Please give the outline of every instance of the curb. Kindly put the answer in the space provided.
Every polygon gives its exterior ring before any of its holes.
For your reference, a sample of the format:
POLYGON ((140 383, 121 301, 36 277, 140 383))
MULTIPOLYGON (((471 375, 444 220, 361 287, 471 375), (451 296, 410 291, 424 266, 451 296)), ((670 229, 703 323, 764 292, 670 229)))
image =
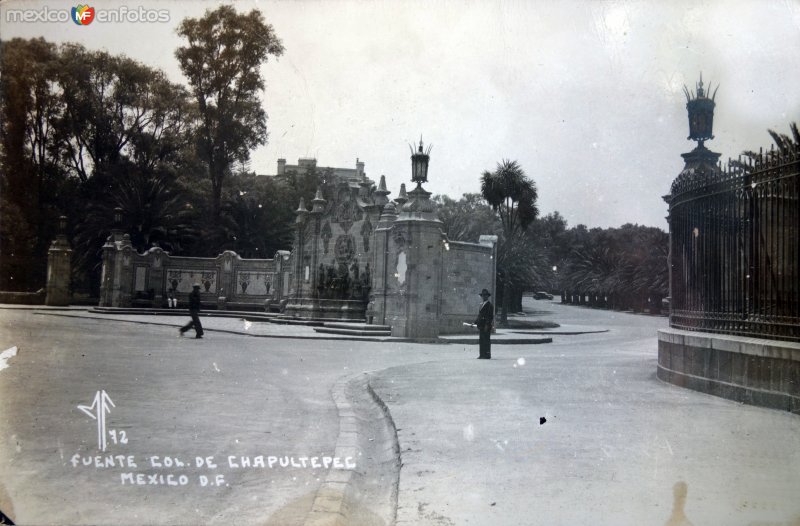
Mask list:
POLYGON ((383 413, 391 433, 392 450, 397 468, 397 476, 393 482, 391 496, 392 514, 389 524, 394 525, 397 519, 399 492, 400 473, 402 469, 402 461, 399 440, 396 425, 387 406, 380 396, 375 392, 369 380, 369 375, 367 375, 366 385, 367 391, 383 413))
MULTIPOLYGON (((304 526, 343 526, 348 523, 349 511, 346 503, 348 494, 352 491, 353 470, 339 471, 330 470, 316 495, 310 511, 304 522, 304 526)), ((332 389, 331 395, 336 405, 339 416, 339 432, 333 454, 338 457, 356 457, 357 452, 355 446, 344 444, 356 444, 358 438, 357 421, 353 410, 345 395, 346 378, 338 381, 332 389)))
POLYGON ((606 333, 610 331, 610 329, 604 329, 600 330, 573 331, 513 331, 518 334, 541 335, 576 335, 591 334, 606 333))
POLYGON ((58 306, 36 305, 0 304, 0 310, 33 310, 56 311, 71 311, 80 312, 89 311, 92 307, 74 306, 63 306, 65 307, 58 306))
MULTIPOLYGON (((527 338, 507 339, 505 340, 492 338, 491 345, 528 345, 537 344, 552 343, 552 338, 527 338)), ((447 343, 471 345, 478 345, 480 341, 476 338, 443 338, 447 343)))
MULTIPOLYGON (((204 327, 204 332, 215 332, 219 333, 240 335, 259 338, 294 339, 309 340, 332 341, 350 341, 373 342, 388 343, 386 342, 409 343, 445 343, 440 341, 425 342, 409 339, 396 339, 357 337, 339 337, 288 335, 280 335, 254 334, 243 331, 237 331, 233 330, 208 328, 204 327)), ((182 324, 173 324, 154 321, 144 321, 88 316, 43 312, 37 312, 33 314, 89 319, 101 321, 129 323, 177 328, 182 324)))
MULTIPOLYGON (((390 432, 393 461, 397 468, 397 475, 392 482, 390 497, 391 516, 387 524, 395 524, 399 483, 400 450, 395 426, 387 407, 371 387, 367 373, 361 375, 339 379, 330 392, 339 413, 339 431, 334 452, 335 457, 359 457, 359 448, 365 436, 359 431, 359 419, 346 392, 347 386, 352 383, 363 384, 369 400, 377 406, 382 415, 382 419, 390 432)), ((310 511, 302 525, 307 526, 345 526, 350 524, 352 502, 358 490, 355 478, 356 470, 331 470, 317 492, 310 511)))
MULTIPOLYGON (((340 337, 262 334, 254 334, 242 331, 208 328, 204 328, 204 332, 213 332, 240 335, 259 338, 292 339, 327 341, 348 341, 390 343, 442 344, 455 344, 478 345, 478 340, 469 338, 451 339, 444 338, 432 339, 419 339, 384 337, 364 337, 344 336, 340 337)), ((111 322, 117 322, 178 328, 180 325, 154 321, 144 321, 80 315, 57 312, 33 312, 38 315, 69 317, 111 322)), ((492 345, 514 345, 551 343, 553 338, 526 338, 505 340, 493 339, 492 345)))

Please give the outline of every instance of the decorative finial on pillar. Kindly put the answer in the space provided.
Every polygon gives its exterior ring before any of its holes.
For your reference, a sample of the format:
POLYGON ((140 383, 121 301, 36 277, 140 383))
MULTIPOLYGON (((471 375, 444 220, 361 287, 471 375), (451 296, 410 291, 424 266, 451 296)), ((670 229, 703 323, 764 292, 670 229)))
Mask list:
POLYGON ((395 204, 390 201, 384 206, 379 219, 378 228, 389 228, 397 218, 398 216, 395 204))
POLYGON ((376 205, 384 206, 389 200, 387 196, 392 192, 387 190, 386 184, 385 175, 381 175, 378 187, 373 193, 375 197, 374 196, 374 201, 376 205))
POLYGON ((58 231, 55 238, 51 243, 50 248, 69 248, 69 244, 67 238, 67 216, 61 215, 58 222, 58 231))
POLYGON ((304 222, 309 212, 306 208, 305 201, 304 203, 304 198, 301 197, 299 203, 298 208, 295 212, 297 215, 296 222, 299 223, 304 222))
POLYGON ((408 197, 405 184, 401 183, 400 191, 398 196, 394 201, 399 205, 397 206, 401 207, 408 201, 408 197))
POLYGON ((311 214, 321 214, 324 210, 326 202, 322 195, 321 187, 318 186, 314 199, 312 201, 312 207, 311 214))

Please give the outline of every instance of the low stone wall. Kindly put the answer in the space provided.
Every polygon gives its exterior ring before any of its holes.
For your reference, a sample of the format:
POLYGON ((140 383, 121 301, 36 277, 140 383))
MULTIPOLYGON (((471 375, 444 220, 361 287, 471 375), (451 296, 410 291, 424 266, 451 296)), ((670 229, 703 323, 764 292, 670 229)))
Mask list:
POLYGON ((439 328, 440 334, 455 334, 462 333, 477 334, 475 327, 464 327, 463 322, 474 322, 482 301, 479 294, 483 287, 493 292, 493 268, 494 246, 450 241, 443 257, 443 275, 441 295, 439 328))
POLYGON ((789 411, 800 414, 800 343, 686 331, 671 328, 658 331, 658 363, 657 374, 660 379, 673 384, 744 403, 789 411))
POLYGON ((4 291, 0 291, 0 304, 38 305, 43 305, 45 302, 46 292, 42 289, 36 292, 24 292, 4 291))
POLYGON ((109 239, 104 248, 100 306, 166 308, 168 294, 171 289, 180 305, 186 305, 194 283, 200 284, 201 302, 205 308, 266 310, 272 303, 279 304, 285 297, 290 280, 287 265, 290 253, 278 251, 275 259, 243 259, 234 252, 226 251, 214 258, 173 257, 156 246, 141 254, 134 251, 127 234, 116 239, 109 239))

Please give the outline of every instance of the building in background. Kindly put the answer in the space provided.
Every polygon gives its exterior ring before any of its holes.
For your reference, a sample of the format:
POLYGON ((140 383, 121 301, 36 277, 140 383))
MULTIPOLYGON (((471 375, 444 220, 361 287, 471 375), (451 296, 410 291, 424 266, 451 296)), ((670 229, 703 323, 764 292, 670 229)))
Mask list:
POLYGON ((300 159, 297 165, 287 165, 284 159, 279 159, 276 178, 313 171, 324 175, 309 208, 302 199, 297 207, 292 251, 280 251, 271 259, 244 259, 229 250, 214 258, 172 257, 157 246, 140 255, 132 248, 129 237, 115 229, 104 247, 101 306, 122 307, 134 306, 163 307, 169 290, 174 290, 180 302, 189 293, 191 283, 199 282, 204 304, 219 309, 262 309, 278 311, 284 319, 357 321, 380 327, 395 336, 422 339, 435 338, 442 333, 465 332, 464 322, 472 319, 480 290, 486 288, 495 294, 496 236, 481 236, 480 244, 450 241, 444 232, 429 193, 421 186, 427 179, 429 155, 420 143, 418 151, 412 153, 412 180, 417 186, 408 193, 402 183, 398 197, 390 201, 385 176, 381 176, 378 185, 366 175, 364 162, 357 160, 355 169, 318 167, 315 159, 300 159))

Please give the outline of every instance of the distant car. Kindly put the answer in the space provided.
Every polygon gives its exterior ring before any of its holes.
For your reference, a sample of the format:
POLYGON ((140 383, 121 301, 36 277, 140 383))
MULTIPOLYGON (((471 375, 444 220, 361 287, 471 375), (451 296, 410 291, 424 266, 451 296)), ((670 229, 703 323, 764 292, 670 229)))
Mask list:
POLYGON ((542 300, 544 299, 551 300, 553 299, 553 295, 543 291, 539 291, 541 292, 536 292, 533 294, 533 298, 537 300, 542 300))

